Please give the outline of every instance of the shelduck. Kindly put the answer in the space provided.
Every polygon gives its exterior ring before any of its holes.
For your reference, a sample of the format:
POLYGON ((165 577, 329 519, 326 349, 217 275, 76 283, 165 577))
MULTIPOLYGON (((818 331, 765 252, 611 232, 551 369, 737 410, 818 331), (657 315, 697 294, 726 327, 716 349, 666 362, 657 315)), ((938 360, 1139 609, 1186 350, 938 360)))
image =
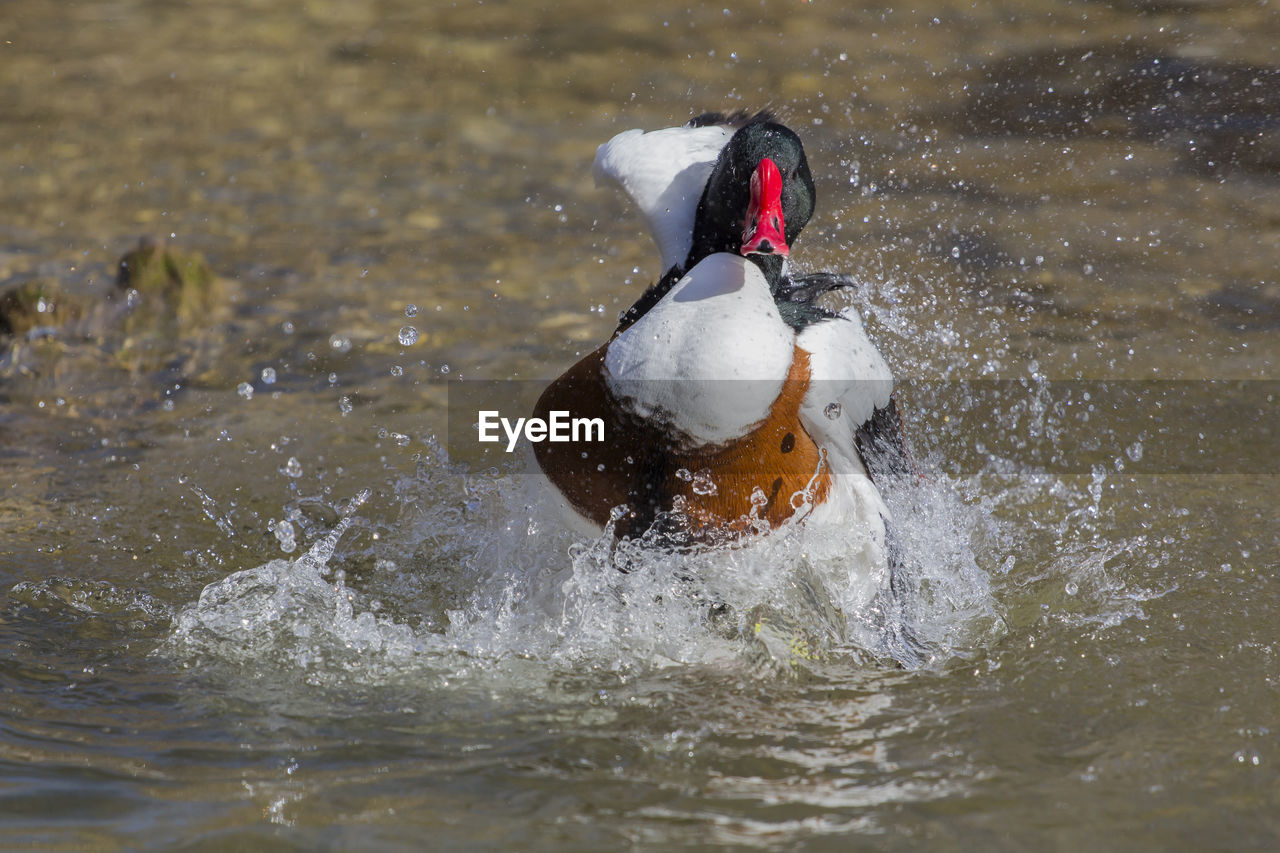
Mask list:
POLYGON ((624 313, 612 337, 549 384, 535 407, 536 418, 559 410, 605 422, 604 442, 535 444, 536 462, 577 514, 601 527, 612 523, 617 536, 639 536, 656 525, 681 541, 725 540, 791 523, 832 523, 857 527, 868 559, 883 565, 887 557, 887 511, 873 473, 908 468, 889 368, 851 307, 836 313, 818 304, 822 294, 857 282, 829 272, 793 277, 788 270, 791 249, 815 208, 815 188, 800 137, 769 113, 698 116, 682 126, 649 132, 629 129, 599 147, 593 168, 598 181, 616 182, 638 207, 660 252, 664 274, 624 313))

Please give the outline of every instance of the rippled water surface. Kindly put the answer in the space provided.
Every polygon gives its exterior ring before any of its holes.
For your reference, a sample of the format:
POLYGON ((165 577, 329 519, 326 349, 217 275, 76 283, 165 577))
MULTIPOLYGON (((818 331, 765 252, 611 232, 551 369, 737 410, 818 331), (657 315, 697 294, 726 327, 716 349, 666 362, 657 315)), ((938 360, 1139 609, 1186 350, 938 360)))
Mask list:
POLYGON ((0 845, 60 849, 452 848, 1101 849, 1275 849, 1280 843, 1280 548, 1275 400, 1280 384, 1280 13, 1270 2, 1041 2, 876 8, 815 1, 723 6, 482 3, 15 3, 0 7, 0 288, 56 287, 35 328, 0 340, 0 845), (856 304, 894 369, 924 481, 888 494, 908 553, 907 592, 892 602, 861 589, 838 533, 793 530, 747 547, 700 555, 621 549, 564 528, 518 456, 481 458, 447 441, 449 384, 503 380, 532 391, 607 336, 618 313, 662 271, 634 211, 589 176, 595 146, 625 128, 670 126, 706 109, 772 107, 803 135, 818 185, 819 210, 794 252, 799 266, 857 274, 856 304), (145 235, 204 256, 219 278, 208 310, 156 320, 113 291, 118 259, 145 235))

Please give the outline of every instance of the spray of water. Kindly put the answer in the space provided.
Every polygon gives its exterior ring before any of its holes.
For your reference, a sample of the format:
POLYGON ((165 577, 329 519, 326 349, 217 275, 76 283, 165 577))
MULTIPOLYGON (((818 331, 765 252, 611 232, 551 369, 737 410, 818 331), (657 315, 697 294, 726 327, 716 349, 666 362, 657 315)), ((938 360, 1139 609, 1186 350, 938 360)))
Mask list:
POLYGON ((557 670, 591 669, 624 672, 683 665, 725 667, 757 674, 786 675, 823 661, 845 658, 876 665, 932 666, 966 653, 983 634, 998 630, 999 614, 978 561, 975 537, 989 522, 978 509, 966 504, 945 478, 917 486, 891 506, 910 555, 895 591, 853 570, 846 556, 855 544, 846 530, 795 524, 719 547, 673 548, 650 539, 616 541, 610 529, 595 537, 576 535, 525 460, 506 471, 470 472, 433 445, 414 474, 388 486, 397 499, 396 534, 381 540, 373 571, 349 573, 335 565, 344 534, 359 521, 360 495, 333 529, 296 560, 275 560, 216 581, 178 615, 167 650, 189 660, 220 659, 301 672, 310 680, 381 677, 410 670, 454 673, 503 661, 528 661, 557 670))

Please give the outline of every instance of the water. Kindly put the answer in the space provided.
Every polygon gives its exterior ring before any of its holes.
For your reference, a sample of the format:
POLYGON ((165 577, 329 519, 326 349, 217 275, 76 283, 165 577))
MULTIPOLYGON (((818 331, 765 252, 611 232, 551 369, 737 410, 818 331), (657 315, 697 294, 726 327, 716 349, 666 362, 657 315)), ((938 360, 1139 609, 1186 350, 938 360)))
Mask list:
POLYGON ((164 6, 130 3, 8 6, 2 58, 0 288, 41 278, 96 305, 73 326, 3 342, 0 381, 0 847, 188 848, 735 848, 1272 849, 1277 845, 1277 566, 1274 415, 1280 315, 1278 15, 1266 4, 1063 3, 900 9, 815 4, 602 11, 594 6, 352 4, 164 6), (848 571, 840 534, 797 530, 728 552, 674 555, 623 549, 567 529, 527 480, 522 459, 475 459, 447 444, 448 382, 514 381, 534 389, 609 334, 615 317, 660 270, 637 216, 587 177, 595 146, 623 128, 667 126, 703 109, 770 104, 804 136, 819 189, 818 213, 795 249, 801 266, 860 273, 854 301, 894 369, 923 479, 887 495, 909 554, 904 596, 886 600, 848 571), (149 331, 100 306, 121 255, 146 233, 203 253, 223 279, 217 308, 177 327, 149 331))

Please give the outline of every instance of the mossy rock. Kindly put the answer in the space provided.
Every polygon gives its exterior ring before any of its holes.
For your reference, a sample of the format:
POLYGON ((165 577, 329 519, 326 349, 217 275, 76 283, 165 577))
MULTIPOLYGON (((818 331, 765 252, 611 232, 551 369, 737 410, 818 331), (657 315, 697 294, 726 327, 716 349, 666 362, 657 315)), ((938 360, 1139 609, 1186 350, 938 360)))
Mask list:
POLYGON ((121 292, 136 291, 150 313, 172 315, 183 325, 201 319, 217 305, 221 297, 219 282, 206 261, 199 253, 181 251, 167 245, 163 239, 143 238, 137 248, 126 254, 120 261, 116 286, 121 292))
POLYGON ((35 328, 60 326, 79 318, 83 312, 83 306, 54 283, 46 279, 35 278, 12 287, 0 294, 0 335, 24 336, 35 328))

